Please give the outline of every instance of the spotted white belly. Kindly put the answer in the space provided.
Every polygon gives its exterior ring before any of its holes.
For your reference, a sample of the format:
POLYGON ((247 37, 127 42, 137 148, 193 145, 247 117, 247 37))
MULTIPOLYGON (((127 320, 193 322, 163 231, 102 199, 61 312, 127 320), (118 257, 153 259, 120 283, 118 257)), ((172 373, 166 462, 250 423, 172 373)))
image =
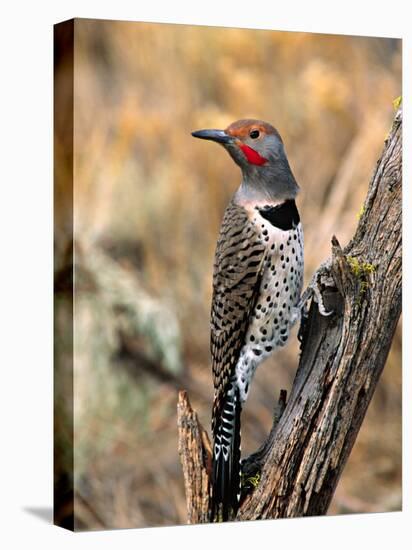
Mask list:
POLYGON ((286 344, 291 328, 300 317, 300 312, 297 307, 302 289, 303 281, 303 231, 300 223, 293 229, 286 231, 276 228, 268 221, 259 216, 259 229, 261 233, 261 237, 267 248, 267 252, 258 300, 254 309, 236 367, 236 380, 239 388, 241 401, 246 401, 252 377, 258 365, 278 347, 286 344))

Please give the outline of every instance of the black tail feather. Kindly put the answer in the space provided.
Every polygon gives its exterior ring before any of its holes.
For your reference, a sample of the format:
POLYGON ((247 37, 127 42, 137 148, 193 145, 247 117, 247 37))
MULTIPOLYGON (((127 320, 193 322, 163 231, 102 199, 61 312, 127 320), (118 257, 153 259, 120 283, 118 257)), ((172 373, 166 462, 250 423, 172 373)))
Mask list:
POLYGON ((233 384, 224 399, 219 418, 215 419, 214 429, 213 472, 212 517, 212 521, 225 521, 233 519, 236 515, 239 503, 241 479, 240 462, 241 455, 240 442, 240 421, 241 405, 238 388, 233 384))

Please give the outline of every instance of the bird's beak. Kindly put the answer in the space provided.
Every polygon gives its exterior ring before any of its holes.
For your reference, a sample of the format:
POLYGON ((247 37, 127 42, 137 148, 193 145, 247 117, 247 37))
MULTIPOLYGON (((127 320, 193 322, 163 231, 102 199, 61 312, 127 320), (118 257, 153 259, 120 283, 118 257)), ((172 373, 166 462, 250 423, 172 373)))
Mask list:
POLYGON ((225 145, 229 144, 233 142, 233 138, 224 131, 215 129, 205 129, 203 130, 195 131, 190 134, 194 137, 207 140, 211 140, 221 144, 225 145))

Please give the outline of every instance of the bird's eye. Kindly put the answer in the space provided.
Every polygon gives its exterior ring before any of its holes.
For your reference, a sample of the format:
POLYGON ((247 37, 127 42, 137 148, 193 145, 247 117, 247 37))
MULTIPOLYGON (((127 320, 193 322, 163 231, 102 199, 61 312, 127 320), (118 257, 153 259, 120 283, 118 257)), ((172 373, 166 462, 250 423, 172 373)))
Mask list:
POLYGON ((252 130, 249 134, 252 139, 257 139, 259 137, 260 133, 258 130, 252 130))

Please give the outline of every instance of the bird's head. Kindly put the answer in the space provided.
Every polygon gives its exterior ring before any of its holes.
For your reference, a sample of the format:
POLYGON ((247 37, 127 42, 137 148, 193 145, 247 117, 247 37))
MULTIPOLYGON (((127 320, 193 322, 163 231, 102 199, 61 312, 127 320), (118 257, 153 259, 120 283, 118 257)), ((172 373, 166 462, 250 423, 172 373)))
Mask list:
POLYGON ((268 123, 258 120, 246 119, 234 122, 224 130, 209 129, 192 132, 192 136, 202 139, 211 140, 223 145, 228 151, 234 160, 242 169, 251 166, 263 166, 275 162, 283 149, 282 139, 276 129, 268 123))
POLYGON ((286 195, 296 195, 298 188, 289 166, 281 137, 276 129, 268 123, 260 120, 248 119, 243 119, 232 123, 225 130, 211 129, 200 130, 192 132, 192 136, 202 139, 210 140, 220 144, 227 150, 235 162, 240 166, 243 176, 244 187, 260 188, 267 194, 285 195, 285 187, 289 189, 286 195))

